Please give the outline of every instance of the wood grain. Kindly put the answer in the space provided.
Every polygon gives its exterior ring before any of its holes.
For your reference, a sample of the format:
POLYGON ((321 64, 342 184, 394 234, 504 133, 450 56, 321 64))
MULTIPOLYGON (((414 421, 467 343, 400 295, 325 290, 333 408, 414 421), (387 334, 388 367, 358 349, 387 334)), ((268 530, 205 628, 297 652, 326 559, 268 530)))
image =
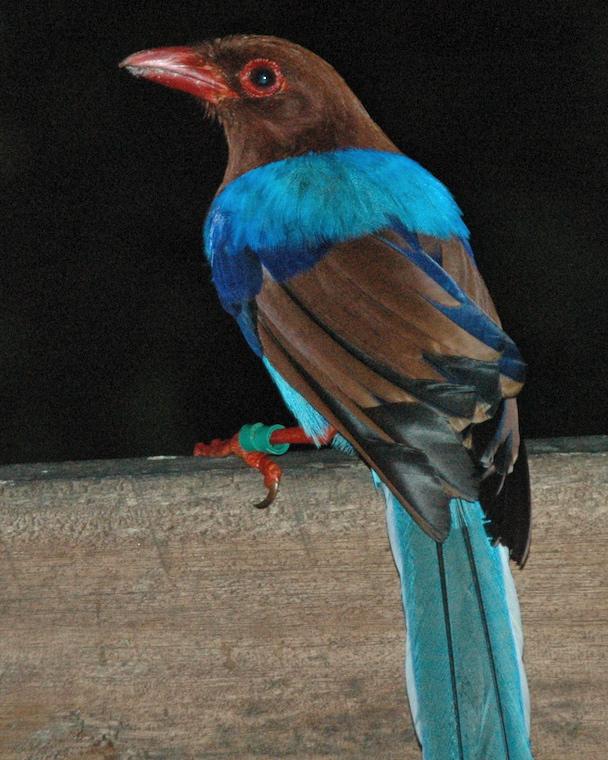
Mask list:
MULTIPOLYGON (((258 475, 228 461, 213 463, 188 459, 23 465, 0 469, 0 757, 36 760, 79 758, 178 759, 197 758, 377 758, 414 760, 420 757, 410 726, 402 667, 404 641, 398 584, 385 537, 382 501, 372 490, 366 468, 331 452, 309 452, 284 456, 285 476, 279 501, 267 512, 250 507, 263 490, 258 475)), ((525 571, 516 573, 526 631, 526 657, 533 702, 533 735, 537 760, 557 760, 575 755, 588 760, 604 760, 608 745, 608 578, 606 548, 608 533, 608 450, 599 443, 577 446, 586 452, 564 453, 564 443, 546 442, 531 447, 535 513, 532 553, 525 571)))

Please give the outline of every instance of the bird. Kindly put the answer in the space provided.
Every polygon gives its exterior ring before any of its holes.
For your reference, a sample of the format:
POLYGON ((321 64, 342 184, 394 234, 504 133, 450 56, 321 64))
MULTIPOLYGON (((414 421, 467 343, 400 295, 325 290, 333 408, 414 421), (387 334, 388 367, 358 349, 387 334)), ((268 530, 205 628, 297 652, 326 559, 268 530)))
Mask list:
MULTIPOLYGON (((516 397, 525 382, 526 365, 515 343, 504 330, 477 265, 462 213, 448 188, 418 163, 404 154, 374 121, 345 81, 328 62, 302 46, 273 36, 241 34, 184 46, 144 50, 129 56, 119 65, 136 76, 192 95, 223 128, 229 149, 225 174, 207 213, 203 233, 205 252, 221 305, 236 320, 249 347, 261 360, 307 440, 319 444, 331 437, 335 446, 358 456, 370 468, 375 486, 384 495, 388 536, 398 574, 406 624, 405 677, 411 717, 424 760, 522 760, 531 758, 529 695, 524 665, 521 617, 509 559, 523 567, 530 545, 530 485, 524 444, 520 437, 516 397)), ((223 453, 240 447, 224 444, 223 453)))

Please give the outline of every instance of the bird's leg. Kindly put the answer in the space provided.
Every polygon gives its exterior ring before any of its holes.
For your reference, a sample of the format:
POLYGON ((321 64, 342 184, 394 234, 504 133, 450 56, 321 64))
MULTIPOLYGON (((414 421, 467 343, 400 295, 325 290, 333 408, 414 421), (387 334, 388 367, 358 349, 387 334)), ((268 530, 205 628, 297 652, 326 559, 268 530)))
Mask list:
POLYGON ((260 509, 270 506, 276 497, 282 475, 282 469, 268 454, 280 455, 286 452, 291 444, 328 445, 336 434, 335 428, 328 427, 324 434, 317 440, 307 435, 301 427, 284 428, 280 425, 266 426, 259 422, 252 425, 244 425, 239 432, 228 439, 215 439, 208 443, 197 443, 194 448, 193 455, 212 458, 221 458, 233 455, 239 457, 250 467, 257 469, 262 473, 267 491, 266 497, 254 506, 260 509))

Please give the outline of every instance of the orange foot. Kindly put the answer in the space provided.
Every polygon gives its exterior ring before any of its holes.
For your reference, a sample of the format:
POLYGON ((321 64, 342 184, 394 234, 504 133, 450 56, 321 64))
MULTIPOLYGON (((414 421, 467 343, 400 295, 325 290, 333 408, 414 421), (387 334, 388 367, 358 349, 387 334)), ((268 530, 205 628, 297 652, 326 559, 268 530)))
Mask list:
MULTIPOLYGON (((266 426, 259 422, 252 425, 244 425, 239 432, 227 440, 215 439, 208 444, 197 442, 192 455, 213 458, 221 458, 234 455, 242 459, 248 466, 259 470, 263 476, 268 495, 254 507, 262 509, 271 505, 277 495, 282 474, 282 468, 267 454, 280 455, 288 450, 290 444, 316 444, 300 427, 285 428, 280 425, 266 426)), ((324 445, 328 444, 336 433, 335 429, 330 427, 318 442, 324 445)))

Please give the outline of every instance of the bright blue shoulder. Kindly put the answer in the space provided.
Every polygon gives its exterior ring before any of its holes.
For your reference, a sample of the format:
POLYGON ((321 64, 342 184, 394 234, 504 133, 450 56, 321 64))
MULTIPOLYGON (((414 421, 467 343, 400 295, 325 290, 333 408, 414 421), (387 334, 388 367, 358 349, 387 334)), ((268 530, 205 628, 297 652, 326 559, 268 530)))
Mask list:
POLYGON ((446 187, 417 163, 403 155, 367 149, 344 149, 327 153, 312 153, 267 164, 247 172, 226 186, 213 202, 204 227, 205 251, 212 265, 213 279, 223 304, 227 306, 253 298, 261 287, 261 265, 265 267, 274 279, 283 281, 313 266, 333 244, 367 235, 397 224, 413 232, 444 238, 454 237, 469 238, 458 207, 446 187))

